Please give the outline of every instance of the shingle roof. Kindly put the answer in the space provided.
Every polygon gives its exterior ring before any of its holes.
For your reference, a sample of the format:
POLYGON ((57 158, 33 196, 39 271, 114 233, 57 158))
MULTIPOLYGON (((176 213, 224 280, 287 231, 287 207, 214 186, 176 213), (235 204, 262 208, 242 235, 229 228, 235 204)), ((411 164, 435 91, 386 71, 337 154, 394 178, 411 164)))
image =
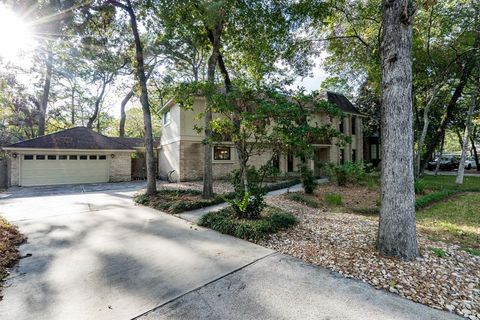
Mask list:
POLYGON ((51 149, 70 149, 101 150, 131 150, 134 148, 129 144, 123 143, 113 138, 102 135, 86 127, 77 127, 68 129, 50 134, 12 144, 5 148, 28 148, 51 149))
POLYGON ((121 137, 110 137, 110 139, 112 139, 131 148, 140 148, 144 147, 144 140, 143 138, 139 138, 121 137))
POLYGON ((342 94, 329 91, 327 91, 327 98, 329 102, 333 103, 338 106, 341 110, 347 113, 362 115, 348 99, 342 94))

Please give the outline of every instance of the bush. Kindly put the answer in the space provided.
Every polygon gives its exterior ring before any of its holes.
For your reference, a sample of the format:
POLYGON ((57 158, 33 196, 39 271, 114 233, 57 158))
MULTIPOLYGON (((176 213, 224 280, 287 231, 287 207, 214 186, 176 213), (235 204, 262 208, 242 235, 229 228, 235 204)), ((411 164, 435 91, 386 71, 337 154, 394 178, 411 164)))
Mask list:
POLYGON ((345 186, 349 183, 356 184, 373 185, 378 184, 378 175, 374 172, 367 172, 366 166, 361 162, 345 162, 347 163, 335 165, 327 163, 323 165, 323 169, 331 181, 336 182, 338 186, 345 186))
POLYGON ((317 202, 313 200, 305 198, 301 193, 291 193, 287 195, 287 197, 288 199, 305 205, 314 208, 318 208, 319 206, 317 202))
POLYGON ((458 190, 453 190, 445 189, 428 194, 417 199, 415 203, 415 207, 416 209, 420 209, 425 207, 430 204, 444 199, 452 195, 461 192, 458 190))
POLYGON ((231 206, 220 211, 208 213, 200 218, 199 223, 200 226, 208 227, 214 230, 240 238, 244 239, 257 240, 262 238, 269 234, 274 233, 292 226, 297 222, 296 217, 289 213, 273 207, 267 207, 259 218, 255 220, 242 219, 238 217, 235 211, 231 206))
POLYGON ((414 186, 415 194, 424 194, 427 185, 425 181, 421 179, 419 179, 415 181, 414 186))
POLYGON ((301 165, 300 166, 300 171, 301 179, 305 193, 308 194, 313 194, 313 192, 317 185, 316 179, 315 179, 313 171, 304 164, 303 164, 301 165))
POLYGON ((334 193, 326 193, 325 196, 325 201, 328 205, 335 206, 341 206, 342 204, 342 197, 340 194, 334 193))
POLYGON ((256 219, 260 216, 260 214, 266 205, 264 198, 266 191, 262 186, 264 177, 269 167, 262 167, 259 171, 254 167, 247 167, 247 184, 248 192, 245 188, 241 181, 241 174, 240 170, 234 171, 232 177, 232 184, 234 188, 235 198, 226 200, 229 202, 239 218, 256 219))
POLYGON ((446 256, 447 255, 445 251, 444 250, 439 248, 429 247, 429 250, 432 252, 438 257, 442 258, 446 256))

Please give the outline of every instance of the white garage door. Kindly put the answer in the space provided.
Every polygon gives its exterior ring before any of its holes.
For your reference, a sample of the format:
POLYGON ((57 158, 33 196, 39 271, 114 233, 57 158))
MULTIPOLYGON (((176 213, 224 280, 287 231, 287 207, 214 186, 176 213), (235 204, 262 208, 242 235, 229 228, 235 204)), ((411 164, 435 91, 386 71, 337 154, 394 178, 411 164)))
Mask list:
POLYGON ((108 159, 106 155, 101 155, 92 153, 84 154, 70 154, 66 155, 58 154, 54 155, 42 154, 30 154, 22 155, 21 164, 21 186, 31 186, 65 184, 88 183, 108 182, 109 178, 108 173, 108 159))

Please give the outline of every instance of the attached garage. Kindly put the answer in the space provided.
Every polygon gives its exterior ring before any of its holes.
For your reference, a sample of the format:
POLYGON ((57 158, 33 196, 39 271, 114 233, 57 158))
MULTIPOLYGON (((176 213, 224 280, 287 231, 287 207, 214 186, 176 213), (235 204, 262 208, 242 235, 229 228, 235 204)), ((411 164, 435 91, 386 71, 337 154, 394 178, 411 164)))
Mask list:
POLYGON ((141 139, 110 137, 104 136, 84 127, 77 127, 17 143, 3 148, 7 152, 8 158, 9 186, 33 186, 71 184, 94 183, 125 181, 131 180, 131 154, 141 148, 141 139))
POLYGON ((21 172, 20 185, 25 186, 52 185, 63 184, 94 183, 109 182, 109 170, 107 156, 98 154, 86 153, 77 153, 75 154, 23 154, 21 161, 21 172))

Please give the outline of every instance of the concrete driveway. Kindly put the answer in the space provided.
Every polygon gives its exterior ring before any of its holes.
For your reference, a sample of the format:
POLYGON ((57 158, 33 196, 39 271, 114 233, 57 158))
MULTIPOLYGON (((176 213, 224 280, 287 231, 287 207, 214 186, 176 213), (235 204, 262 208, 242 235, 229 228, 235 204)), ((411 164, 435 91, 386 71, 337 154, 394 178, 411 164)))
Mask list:
POLYGON ((134 192, 127 188, 88 193, 55 192, 51 195, 43 193, 40 197, 33 194, 17 197, 13 194, 8 198, 0 200, 0 213, 18 226, 29 239, 21 248, 22 255, 32 254, 22 259, 7 280, 3 293, 4 299, 0 303, 0 320, 51 319, 256 319, 458 319, 452 315, 422 306, 375 289, 361 282, 345 279, 327 271, 250 243, 198 227, 178 218, 144 207, 134 206, 131 197, 134 192))

